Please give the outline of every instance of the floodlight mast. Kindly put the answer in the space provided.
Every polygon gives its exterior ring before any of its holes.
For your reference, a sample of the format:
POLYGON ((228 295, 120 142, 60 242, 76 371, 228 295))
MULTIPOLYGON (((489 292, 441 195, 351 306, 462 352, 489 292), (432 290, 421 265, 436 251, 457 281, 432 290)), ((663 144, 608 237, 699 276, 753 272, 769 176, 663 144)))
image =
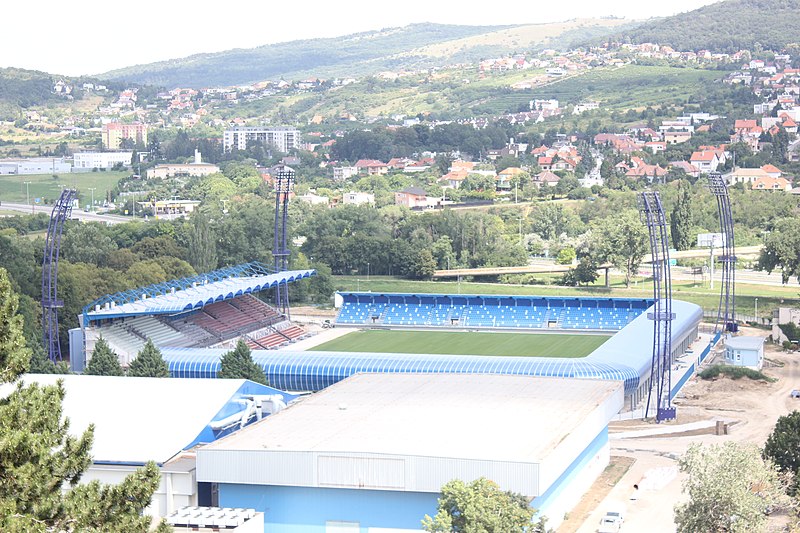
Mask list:
POLYGON ((735 317, 735 269, 737 258, 735 254, 735 246, 733 220, 727 185, 721 174, 712 172, 709 176, 709 189, 716 199, 722 237, 722 254, 719 259, 722 264, 722 275, 718 310, 715 331, 736 332, 738 328, 735 317))
POLYGON ((671 420, 676 418, 676 410, 671 404, 671 368, 672 364, 671 325, 675 317, 672 311, 672 298, 668 232, 666 218, 658 192, 645 191, 639 195, 640 216, 648 230, 652 261, 654 306, 652 312, 647 315, 648 319, 653 320, 653 338, 650 389, 648 393, 645 416, 649 414, 653 393, 655 391, 656 422, 671 420))
POLYGON ((44 348, 52 362, 58 362, 62 360, 59 338, 58 309, 63 307, 63 301, 58 299, 57 291, 58 267, 61 239, 65 222, 70 218, 73 205, 76 195, 76 189, 64 189, 55 204, 51 213, 46 239, 42 267, 42 297, 41 301, 42 311, 43 342, 44 348))
MULTIPOLYGON (((276 175, 274 184, 275 192, 275 214, 273 255, 275 272, 288 271, 288 260, 290 253, 287 245, 288 219, 288 205, 290 193, 292 192, 295 178, 295 171, 290 167, 283 165, 279 169, 276 175)), ((287 283, 279 283, 275 289, 275 307, 288 318, 290 314, 287 283)))

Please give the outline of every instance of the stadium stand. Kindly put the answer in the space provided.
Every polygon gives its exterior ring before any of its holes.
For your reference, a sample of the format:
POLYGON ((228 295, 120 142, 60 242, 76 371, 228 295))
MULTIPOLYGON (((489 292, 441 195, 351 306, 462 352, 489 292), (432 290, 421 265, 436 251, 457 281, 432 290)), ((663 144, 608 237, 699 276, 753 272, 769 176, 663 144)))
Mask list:
POLYGON ((255 296, 255 293, 314 275, 316 271, 306 270, 274 272, 271 267, 258 263, 248 263, 211 272, 105 296, 84 307, 80 335, 73 340, 73 331, 69 332, 71 361, 80 361, 72 367, 74 371, 81 371, 93 350, 97 339, 103 337, 119 356, 122 364, 126 365, 135 357, 148 339, 161 348, 173 347, 190 348, 216 347, 229 349, 239 337, 260 349, 285 345, 307 336, 307 332, 289 320, 275 309, 255 296))
MULTIPOLYGON (((651 370, 653 322, 646 315, 652 304, 642 309, 647 300, 582 298, 565 300, 552 298, 551 309, 561 313, 570 308, 591 307, 605 311, 611 305, 637 315, 633 320, 589 355, 581 358, 568 358, 422 354, 306 351, 270 351, 256 348, 253 352, 254 361, 263 369, 271 385, 285 390, 304 391, 318 391, 358 372, 427 372, 486 373, 596 379, 623 380, 625 384, 626 405, 633 410, 647 395, 651 370)), ((224 350, 203 349, 166 348, 163 352, 173 377, 214 378, 219 369, 219 360, 224 350)), ((673 357, 681 355, 698 337, 698 327, 702 317, 702 309, 695 304, 674 300, 672 305, 676 316, 671 329, 673 357)), ((530 303, 544 299, 540 297, 518 297, 530 303)), ((482 297, 451 297, 469 300, 480 303, 482 297)), ((385 300, 389 295, 368 295, 358 294, 385 300)))
POLYGON ((650 299, 602 298, 568 298, 505 296, 501 297, 470 295, 431 295, 364 293, 340 293, 343 302, 336 323, 344 325, 423 326, 451 326, 477 328, 513 328, 531 329, 550 328, 619 331, 653 304, 650 299))

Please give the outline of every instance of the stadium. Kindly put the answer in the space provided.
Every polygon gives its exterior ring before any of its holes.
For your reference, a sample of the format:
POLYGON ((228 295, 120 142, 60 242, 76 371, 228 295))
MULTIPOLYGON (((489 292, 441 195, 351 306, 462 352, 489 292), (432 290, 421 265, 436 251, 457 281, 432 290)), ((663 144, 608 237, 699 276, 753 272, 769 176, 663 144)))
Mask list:
MULTIPOLYGON (((644 416, 652 378, 653 300, 637 298, 583 298, 347 292, 337 294, 336 338, 325 341, 331 330, 295 323, 289 313, 263 300, 278 287, 314 276, 314 270, 276 272, 260 263, 251 263, 103 297, 84 307, 81 329, 70 330, 72 365, 78 372, 89 362, 95 341, 102 336, 127 365, 148 339, 159 347, 174 378, 216 378, 222 355, 244 338, 272 388, 314 394, 283 413, 240 431, 246 437, 226 438, 198 450, 197 482, 215 488, 212 505, 255 508, 265 513, 266 531, 325 530, 331 517, 345 516, 348 521, 387 531, 410 531, 419 525, 420 513, 434 514, 439 487, 449 479, 488 476, 507 489, 522 492, 555 526, 593 482, 609 461, 608 422, 618 416, 644 416), (450 454, 429 440, 387 447, 385 437, 369 439, 375 427, 360 417, 344 420, 325 435, 323 421, 314 422, 313 398, 326 405, 385 404, 387 398, 398 397, 399 412, 387 413, 393 431, 413 436, 423 426, 422 419, 460 416, 481 427, 491 427, 495 419, 510 422, 491 431, 498 442, 487 448, 508 458, 497 467, 492 455, 454 448, 450 454), (282 446, 284 458, 254 456, 257 443, 277 439, 288 430, 295 437, 282 446), (302 458, 309 462, 304 468, 317 468, 320 476, 278 475, 282 459, 294 465, 302 458), (541 445, 541 437, 514 428, 510 421, 521 416, 554 438, 541 445), (513 407, 502 390, 519 379, 536 386, 523 386, 513 407), (337 450, 326 449, 324 456, 308 456, 308 447, 322 439, 337 450), (535 454, 504 447, 521 439, 540 451, 535 454), (336 436, 343 428, 362 437, 341 443, 336 436), (304 510, 309 500, 320 510, 312 524, 304 510), (432 467, 439 472, 424 483, 411 482, 432 467), (355 395, 351 389, 366 378, 369 388, 355 395), (353 480, 353 472, 377 472, 380 480, 359 475, 353 480), (512 474, 515 465, 530 473, 520 478, 512 474), (404 463, 405 475, 386 465, 404 463), (248 468, 249 461, 264 465, 265 470, 248 468), (481 409, 470 405, 472 398, 480 398, 481 409), (435 466, 420 456, 436 456, 435 466), (389 507, 397 510, 391 516, 381 512, 389 507), (294 344, 304 338, 303 350, 294 344), (468 410, 459 415, 457 404, 468 410)), ((672 361, 677 363, 697 340, 702 310, 690 302, 672 301, 672 361)), ((693 363, 669 393, 672 398, 694 369, 693 363)))

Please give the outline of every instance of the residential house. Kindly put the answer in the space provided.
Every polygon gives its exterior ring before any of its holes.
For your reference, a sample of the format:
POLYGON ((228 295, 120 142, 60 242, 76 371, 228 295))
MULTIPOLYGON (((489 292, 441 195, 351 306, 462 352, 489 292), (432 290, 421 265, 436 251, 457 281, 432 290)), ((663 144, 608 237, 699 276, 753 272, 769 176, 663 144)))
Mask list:
POLYGON ((762 165, 761 169, 770 177, 774 178, 778 178, 782 177, 782 171, 778 168, 771 164, 762 165))
POLYGON ((459 188, 468 175, 468 171, 459 169, 457 170, 452 170, 446 174, 441 177, 439 181, 444 183, 443 186, 457 189, 459 188))
POLYGON ((426 191, 421 188, 412 186, 398 192, 395 192, 395 205, 404 206, 409 208, 428 207, 429 203, 426 191))
POLYGON ((769 174, 761 168, 736 168, 731 172, 723 176, 729 185, 734 185, 738 183, 751 184, 761 178, 770 178, 769 174))
POLYGON ((545 171, 549 171, 552 170, 553 161, 553 157, 541 156, 537 159, 537 163, 540 168, 545 171))
POLYGON ((679 144, 688 141, 692 137, 692 133, 688 131, 665 131, 664 134, 664 141, 669 145, 679 144))
POLYGON ((338 182, 347 180, 349 178, 357 175, 359 171, 358 167, 352 166, 344 166, 340 167, 333 167, 333 179, 338 182))
POLYGON ((295 196, 295 199, 308 203, 312 205, 323 205, 328 206, 330 203, 329 197, 325 196, 321 196, 312 191, 310 191, 305 194, 295 196))
POLYGON ((499 189, 511 189, 511 181, 517 176, 526 172, 518 167, 510 167, 503 170, 497 174, 496 180, 496 187, 499 189))
POLYGON ((359 172, 363 173, 365 172, 369 175, 383 175, 388 173, 389 168, 387 164, 377 160, 363 159, 356 162, 355 167, 359 169, 359 172))
POLYGON ((768 176, 764 176, 754 180, 751 184, 751 189, 754 190, 782 191, 783 192, 791 191, 792 187, 791 183, 787 179, 779 177, 775 178, 768 176))
POLYGON ((577 162, 570 158, 560 157, 553 161, 551 166, 551 170, 558 170, 570 172, 574 172, 577 166, 577 162))
POLYGON ((690 158, 690 164, 698 168, 701 172, 705 173, 716 172, 720 164, 720 161, 715 151, 700 151, 698 152, 693 152, 690 158))
POLYGON ((350 192, 343 194, 342 203, 346 205, 375 205, 375 195, 371 193, 361 192, 350 192))
POLYGON ((680 169, 682 170, 689 176, 697 178, 700 174, 700 169, 688 162, 684 161, 674 161, 669 163, 670 167, 680 169))
POLYGON ((540 173, 533 176, 532 179, 533 184, 538 188, 540 188, 543 186, 555 186, 559 182, 561 178, 557 175, 552 172, 548 171, 544 171, 540 173))
POLYGON ((646 148, 652 151, 653 155, 654 154, 660 153, 666 150, 666 142, 662 141, 653 141, 649 142, 646 142, 645 145, 646 148))

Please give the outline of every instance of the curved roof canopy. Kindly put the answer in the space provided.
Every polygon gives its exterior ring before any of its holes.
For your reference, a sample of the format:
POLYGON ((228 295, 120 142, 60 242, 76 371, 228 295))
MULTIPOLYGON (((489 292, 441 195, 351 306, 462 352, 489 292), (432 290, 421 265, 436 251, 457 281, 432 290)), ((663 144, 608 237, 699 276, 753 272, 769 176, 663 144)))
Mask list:
POLYGON ((170 315, 193 310, 215 302, 229 299, 249 293, 255 293, 282 284, 309 277, 316 274, 316 270, 296 270, 276 272, 272 268, 257 262, 252 262, 197 275, 104 296, 88 304, 83 310, 84 326, 93 321, 130 316, 166 314, 170 315))

